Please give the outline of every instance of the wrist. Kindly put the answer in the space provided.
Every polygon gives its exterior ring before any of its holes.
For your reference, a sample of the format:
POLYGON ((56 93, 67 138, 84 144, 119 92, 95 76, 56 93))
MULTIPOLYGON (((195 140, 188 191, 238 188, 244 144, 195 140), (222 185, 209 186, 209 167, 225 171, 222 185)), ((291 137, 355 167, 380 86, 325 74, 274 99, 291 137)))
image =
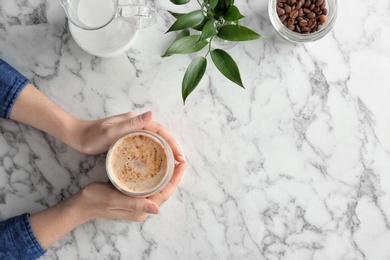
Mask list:
POLYGON ((62 141, 71 147, 78 151, 83 152, 83 138, 85 121, 83 121, 75 117, 71 117, 67 122, 67 125, 66 125, 62 141))
POLYGON ((90 204, 92 203, 88 203, 88 199, 83 189, 77 193, 67 200, 63 202, 66 209, 68 215, 70 219, 72 219, 75 224, 76 222, 78 226, 88 221, 93 218, 94 218, 94 215, 93 210, 90 209, 90 204))
POLYGON ((63 236, 90 219, 90 215, 88 213, 86 208, 82 207, 81 199, 79 193, 52 207, 37 213, 30 216, 30 222, 33 232, 43 248, 47 249, 49 247, 63 236))

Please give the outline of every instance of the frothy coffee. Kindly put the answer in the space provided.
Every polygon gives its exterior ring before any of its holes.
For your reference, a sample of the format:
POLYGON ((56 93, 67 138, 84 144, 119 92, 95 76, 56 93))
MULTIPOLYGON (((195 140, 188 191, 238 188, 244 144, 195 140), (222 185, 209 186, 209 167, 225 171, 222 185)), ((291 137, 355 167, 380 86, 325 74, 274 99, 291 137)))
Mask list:
POLYGON ((137 131, 126 135, 119 139, 110 149, 107 158, 107 170, 110 180, 121 190, 130 195, 145 194, 151 193, 163 185, 169 176, 170 166, 170 161, 168 153, 172 151, 167 151, 168 146, 161 141, 155 134, 144 131, 137 131))

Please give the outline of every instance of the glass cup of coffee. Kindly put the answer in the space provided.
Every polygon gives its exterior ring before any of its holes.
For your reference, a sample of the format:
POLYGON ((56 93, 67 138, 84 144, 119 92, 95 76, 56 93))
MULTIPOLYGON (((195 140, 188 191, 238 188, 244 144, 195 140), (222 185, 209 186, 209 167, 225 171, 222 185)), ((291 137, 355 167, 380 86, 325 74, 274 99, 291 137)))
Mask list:
POLYGON ((127 195, 135 197, 148 197, 161 191, 169 182, 172 176, 174 170, 175 164, 174 156, 171 148, 165 139, 159 135, 149 131, 140 130, 130 132, 121 137, 115 142, 111 146, 108 151, 106 159, 106 169, 108 177, 111 182, 118 190, 127 195))

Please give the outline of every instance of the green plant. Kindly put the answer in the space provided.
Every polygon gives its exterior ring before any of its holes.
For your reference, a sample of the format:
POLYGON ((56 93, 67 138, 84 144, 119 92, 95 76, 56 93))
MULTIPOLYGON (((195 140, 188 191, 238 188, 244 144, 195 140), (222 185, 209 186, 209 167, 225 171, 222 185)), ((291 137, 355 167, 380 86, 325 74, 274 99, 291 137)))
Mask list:
MULTIPOLYGON (((176 31, 180 31, 172 44, 167 49, 163 57, 170 56, 176 54, 187 54, 197 52, 208 46, 208 50, 205 56, 201 56, 194 59, 188 67, 183 78, 182 85, 182 96, 184 104, 186 99, 197 86, 204 75, 207 65, 207 55, 210 54, 212 61, 219 71, 227 78, 241 87, 244 88, 238 67, 233 58, 225 51, 221 49, 212 49, 213 38, 219 38, 226 41, 246 41, 260 39, 261 35, 246 27, 239 24, 239 21, 244 17, 239 10, 234 4, 234 0, 197 0, 200 6, 199 10, 192 11, 188 13, 177 13, 169 11, 176 19, 167 32, 176 31), (193 33, 190 33, 190 28, 193 33)), ((180 5, 187 4, 191 0, 170 0, 173 4, 180 5)))

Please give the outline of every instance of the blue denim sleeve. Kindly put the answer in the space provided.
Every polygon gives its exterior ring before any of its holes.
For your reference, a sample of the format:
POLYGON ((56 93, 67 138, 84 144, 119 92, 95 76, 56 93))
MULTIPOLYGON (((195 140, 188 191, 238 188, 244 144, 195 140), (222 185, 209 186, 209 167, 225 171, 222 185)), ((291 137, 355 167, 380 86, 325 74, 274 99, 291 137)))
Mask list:
MULTIPOLYGON (((0 259, 14 260, 15 259, 25 260, 36 259, 45 253, 45 251, 36 238, 32 230, 29 219, 29 214, 28 213, 5 220, 0 222, 0 259)), ((12 108, 18 96, 24 87, 30 82, 21 74, 1 59, 0 60, 0 117, 8 119, 12 108)))
POLYGON ((4 118, 9 119, 10 113, 13 106, 18 96, 22 90, 29 82, 29 80, 8 64, 0 58, 0 117, 4 118))
POLYGON ((29 219, 29 214, 25 212, 25 214, 8 219, 0 222, 0 259, 15 260, 31 260, 36 259, 43 255, 45 251, 40 244, 36 238, 32 230, 29 219))

